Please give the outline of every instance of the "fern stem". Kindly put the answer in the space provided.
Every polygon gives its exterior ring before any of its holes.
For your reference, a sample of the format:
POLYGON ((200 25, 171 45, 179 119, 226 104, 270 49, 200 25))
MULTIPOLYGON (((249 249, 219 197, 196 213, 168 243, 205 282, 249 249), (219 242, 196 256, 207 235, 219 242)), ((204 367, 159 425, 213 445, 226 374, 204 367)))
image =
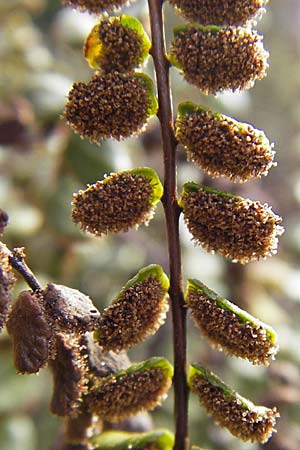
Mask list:
POLYGON ((176 149, 177 143, 174 133, 172 105, 169 76, 170 65, 166 57, 166 50, 163 23, 163 0, 148 0, 152 41, 152 47, 151 52, 153 59, 156 73, 159 107, 158 117, 160 122, 163 145, 164 167, 164 190, 163 203, 166 221, 169 257, 170 285, 169 291, 172 307, 173 331, 175 411, 176 432, 174 450, 188 450, 189 446, 188 431, 188 390, 186 378, 186 312, 184 305, 181 260, 181 251, 179 233, 179 223, 180 209, 177 202, 176 171, 176 149))
POLYGON ((22 249, 15 249, 11 252, 9 252, 9 260, 10 264, 23 278, 28 285, 34 292, 37 291, 42 290, 42 288, 40 284, 32 272, 27 265, 24 260, 24 256, 22 254, 22 249))

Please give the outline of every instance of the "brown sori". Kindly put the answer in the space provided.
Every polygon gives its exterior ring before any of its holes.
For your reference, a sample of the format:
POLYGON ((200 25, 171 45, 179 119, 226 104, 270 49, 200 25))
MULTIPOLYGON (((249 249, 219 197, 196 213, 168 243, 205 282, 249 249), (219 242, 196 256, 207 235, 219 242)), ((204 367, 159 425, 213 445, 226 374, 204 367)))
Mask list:
POLYGON ((91 388, 87 398, 87 403, 91 412, 112 422, 117 422, 123 419, 136 414, 141 411, 152 409, 159 403, 161 399, 170 387, 172 381, 170 376, 163 368, 157 367, 148 368, 141 370, 132 370, 128 369, 128 373, 124 372, 120 377, 118 374, 100 380, 91 388))
POLYGON ((9 252, 6 246, 0 241, 0 331, 2 331, 4 325, 5 325, 7 318, 12 299, 12 292, 15 282, 15 278, 12 272, 12 269, 9 262, 9 252))
POLYGON ((90 298, 79 291, 65 286, 49 283, 44 293, 45 309, 51 322, 57 331, 68 333, 84 333, 98 328, 100 320, 100 313, 94 305, 90 298))
POLYGON ((271 409, 269 408, 256 406, 252 403, 238 394, 226 385, 215 375, 202 368, 200 369, 193 365, 190 373, 189 382, 190 388, 193 393, 197 394, 201 403, 207 411, 212 416, 216 423, 226 428, 235 436, 244 441, 248 441, 260 443, 266 443, 274 431, 274 427, 276 423, 276 419, 279 415, 275 408, 271 409))
POLYGON ((40 293, 34 293, 30 291, 25 291, 20 294, 9 315, 7 326, 8 333, 12 336, 13 342, 14 360, 17 371, 21 373, 36 373, 47 364, 49 358, 53 357, 53 334, 44 311, 43 298, 40 293))
POLYGON ((184 219, 196 243, 200 244, 208 251, 218 252, 224 256, 231 259, 235 262, 245 263, 272 255, 277 252, 278 237, 285 231, 281 225, 282 219, 274 213, 268 205, 246 199, 192 183, 186 183, 180 201, 184 214, 184 219))
POLYGON ((250 19, 262 12, 262 7, 268 3, 268 0, 169 0, 170 3, 176 6, 176 8, 187 20, 205 25, 244 25, 250 19))
POLYGON ((218 27, 195 25, 181 26, 175 29, 175 38, 172 42, 170 52, 170 62, 183 71, 185 80, 193 84, 206 94, 213 94, 225 90, 235 91, 252 87, 255 81, 263 78, 266 74, 268 53, 264 49, 261 36, 253 29, 238 27, 218 27))
POLYGON ((56 339, 56 356, 51 365, 53 371, 54 383, 54 389, 50 407, 52 413, 61 416, 68 416, 72 415, 76 416, 83 395, 87 390, 87 373, 86 356, 80 346, 76 336, 69 335, 57 334, 56 339))
POLYGON ((224 350, 230 354, 249 360, 254 364, 262 364, 269 365, 269 359, 273 359, 278 350, 276 333, 271 327, 261 322, 229 301, 221 297, 197 280, 188 280, 188 286, 186 294, 186 304, 190 308, 192 317, 204 336, 208 338, 211 344, 215 346, 220 350, 224 350))
POLYGON ((119 351, 123 349, 127 349, 141 342, 150 334, 154 334, 161 324, 164 322, 166 313, 168 309, 168 302, 166 298, 166 292, 159 280, 153 277, 149 277, 148 279, 127 288, 118 299, 118 300, 103 311, 101 327, 97 333, 97 340, 104 350, 108 350, 119 351))
POLYGON ((209 175, 215 177, 224 176, 228 177, 233 181, 244 182, 252 178, 258 178, 267 174, 270 168, 274 165, 273 161, 275 153, 272 145, 261 130, 257 130, 248 124, 238 122, 231 118, 205 109, 194 105, 194 112, 180 115, 177 119, 176 124, 176 136, 179 142, 184 146, 187 153, 188 159, 204 170, 209 175))
POLYGON ((87 11, 94 14, 100 14, 106 11, 112 11, 115 9, 125 5, 129 0, 63 0, 63 3, 73 8, 78 9, 82 11, 87 11))
POLYGON ((74 83, 68 95, 68 101, 66 105, 64 114, 67 121, 71 128, 83 138, 87 139, 92 143, 99 143, 100 140, 111 138, 120 140, 141 132, 153 107, 153 99, 149 91, 149 81, 141 74, 113 72, 107 73, 97 72, 93 78, 87 83, 81 82, 74 83))
POLYGON ((143 223, 148 223, 153 214, 153 208, 150 201, 153 192, 153 188, 148 179, 142 176, 128 172, 122 172, 120 173, 112 174, 107 178, 94 184, 89 186, 85 191, 81 191, 73 196, 73 205, 72 218, 74 222, 79 224, 82 229, 98 236, 106 235, 110 233, 125 232, 131 228, 139 225, 143 223))

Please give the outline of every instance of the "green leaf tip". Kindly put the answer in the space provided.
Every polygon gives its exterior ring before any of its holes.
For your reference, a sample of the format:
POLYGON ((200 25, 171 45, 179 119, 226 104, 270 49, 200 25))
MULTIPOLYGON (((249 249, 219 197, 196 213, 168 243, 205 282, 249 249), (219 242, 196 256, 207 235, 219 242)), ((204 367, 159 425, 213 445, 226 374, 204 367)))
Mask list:
POLYGON ((174 31, 174 36, 177 37, 191 29, 191 27, 201 31, 206 32, 216 33, 225 27, 214 25, 202 25, 199 23, 195 24, 195 22, 193 25, 187 24, 182 24, 175 27, 174 28, 173 33, 174 31))
POLYGON ((208 369, 201 365, 197 363, 190 364, 188 375, 188 383, 190 388, 192 392, 197 393, 193 389, 194 379, 200 378, 206 381, 213 386, 221 390, 223 395, 229 400, 233 398, 238 399, 242 406, 246 407, 250 409, 254 408, 255 406, 251 401, 243 397, 219 378, 219 377, 208 369))
POLYGON ((154 334, 165 321, 166 315, 169 308, 168 294, 169 284, 169 280, 161 266, 152 264, 141 269, 133 278, 129 280, 109 306, 103 311, 102 318, 100 325, 94 336, 98 342, 105 351, 112 350, 116 352, 127 349, 142 342, 150 335, 154 334))
POLYGON ((235 436, 244 441, 263 443, 267 442, 273 433, 277 418, 280 417, 275 407, 271 409, 261 406, 256 406, 250 401, 239 394, 230 387, 225 384, 220 378, 205 368, 197 364, 192 364, 189 369, 188 382, 191 391, 198 396, 201 403, 217 423, 226 428, 235 436))
POLYGON ((148 448, 152 450, 172 450, 174 443, 174 436, 169 430, 160 429, 145 433, 132 433, 117 431, 107 431, 90 440, 92 444, 95 448, 95 450, 126 450, 130 449, 135 450, 147 450, 148 448))
POLYGON ((124 376, 138 372, 141 372, 157 368, 164 372, 167 379, 172 379, 174 370, 172 365, 166 358, 162 357, 152 357, 140 362, 132 365, 126 369, 117 372, 107 377, 100 380, 99 381, 100 384, 105 384, 109 379, 119 380, 123 378, 124 376))
POLYGON ((158 280, 165 291, 168 291, 170 284, 169 279, 165 273, 164 274, 163 269, 160 265, 152 264, 139 270, 137 274, 127 282, 121 292, 116 298, 113 302, 118 300, 122 294, 124 290, 137 284, 146 281, 149 277, 154 278, 158 280))
POLYGON ((128 369, 120 371, 112 375, 98 380, 94 382, 94 386, 90 390, 87 399, 87 403, 91 412, 110 421, 117 422, 140 412, 152 409, 160 403, 165 396, 172 383, 173 367, 165 358, 158 357, 154 357, 140 363, 132 365, 128 369))
POLYGON ((184 102, 183 102, 178 105, 178 110, 177 117, 181 117, 192 114, 205 112, 208 108, 204 106, 200 105, 196 105, 195 103, 188 101, 184 102))
POLYGON ((132 365, 128 368, 126 370, 120 371, 110 377, 119 379, 125 375, 133 373, 140 371, 150 370, 156 368, 162 370, 167 378, 172 379, 174 371, 172 364, 164 357, 152 357, 140 362, 132 365))
POLYGON ((189 196, 189 194, 193 193, 197 193, 197 192, 202 190, 208 194, 215 194, 221 197, 226 198, 241 199, 242 201, 242 198, 236 195, 229 193, 217 190, 218 189, 213 188, 203 185, 190 181, 185 183, 184 183, 181 195, 178 202, 180 207, 184 208, 184 199, 189 196))
POLYGON ((154 169, 147 167, 139 167, 141 168, 136 168, 125 171, 123 172, 131 174, 135 176, 139 176, 148 181, 152 188, 152 194, 150 195, 149 202, 152 206, 158 203, 161 199, 163 195, 163 187, 161 182, 156 171, 154 169))
POLYGON ((143 39, 144 49, 148 54, 152 44, 141 22, 135 17, 128 14, 122 14, 120 17, 120 21, 122 25, 126 26, 137 32, 143 39))

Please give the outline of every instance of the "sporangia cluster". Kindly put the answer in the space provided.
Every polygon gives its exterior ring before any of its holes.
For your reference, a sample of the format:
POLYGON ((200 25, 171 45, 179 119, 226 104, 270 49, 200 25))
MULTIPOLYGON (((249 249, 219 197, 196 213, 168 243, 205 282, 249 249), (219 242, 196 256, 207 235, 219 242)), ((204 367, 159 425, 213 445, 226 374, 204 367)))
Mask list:
POLYGON ((65 117, 72 129, 83 138, 98 144, 100 140, 111 138, 119 140, 123 139, 140 132, 147 120, 148 114, 151 107, 151 100, 146 86, 144 78, 132 73, 121 73, 117 71, 107 73, 97 72, 91 80, 87 83, 82 82, 74 83, 73 87, 69 93, 68 100, 65 110, 65 117))
POLYGON ((153 409, 170 387, 171 381, 164 369, 157 367, 153 367, 142 371, 138 370, 125 374, 118 379, 113 376, 103 380, 93 388, 89 394, 87 401, 90 409, 96 414, 112 422, 118 422, 125 418, 136 414, 140 411, 153 409))
POLYGON ((206 25, 246 25, 248 20, 250 20, 254 18, 262 12, 262 7, 268 3, 268 0, 167 0, 175 6, 179 13, 183 15, 189 22, 197 22, 206 25))
POLYGON ((249 124, 245 124, 238 122, 227 116, 214 113, 211 111, 199 108, 193 112, 185 114, 177 118, 176 127, 176 136, 178 140, 185 148, 188 159, 212 177, 226 176, 233 181, 245 182, 253 178, 259 178, 266 175, 275 163, 273 162, 275 153, 272 145, 262 131, 256 129, 249 124))
POLYGON ((101 322, 101 326, 97 334, 97 339, 99 343, 104 350, 109 350, 118 351, 132 347, 145 339, 147 335, 154 334, 157 330, 164 322, 166 314, 169 308, 168 302, 166 296, 167 292, 162 286, 160 280, 150 277, 148 279, 127 288, 116 301, 103 311, 101 322))
POLYGON ((111 233, 124 232, 135 226, 138 226, 143 223, 148 223, 153 214, 153 208, 150 201, 151 196, 153 192, 153 187, 147 178, 127 172, 114 174, 102 181, 98 181, 94 184, 89 186, 86 190, 81 191, 73 196, 73 205, 72 218, 75 223, 78 223, 83 230, 99 236, 111 233))
POLYGON ((201 334, 207 338, 213 346, 228 353, 248 360, 255 364, 260 364, 269 365, 269 359, 274 359, 278 349, 275 332, 268 326, 241 310, 234 305, 212 293, 212 295, 208 295, 205 289, 190 286, 187 292, 186 299, 187 306, 190 308, 192 318, 201 331, 201 334))
POLYGON ((198 190, 182 194, 181 201, 185 221, 194 241, 209 251, 217 252, 225 257, 243 264, 253 260, 264 258, 275 253, 277 248, 278 238, 282 233, 281 218, 274 213, 268 205, 231 195, 227 195, 211 189, 199 186, 198 190))
POLYGON ((77 9, 84 12, 86 11, 95 14, 99 15, 106 11, 111 13, 115 9, 125 5, 128 3, 128 0, 63 0, 64 4, 77 9))
POLYGON ((181 69, 187 82, 191 83, 207 94, 214 94, 226 90, 234 91, 251 88, 256 80, 260 80, 266 76, 268 52, 264 50, 261 36, 255 31, 248 28, 236 27, 206 27, 195 25, 183 26, 178 28, 170 50, 170 60, 181 69))
POLYGON ((233 391, 229 391, 224 385, 218 377, 211 373, 208 376, 204 371, 194 372, 189 381, 192 392, 196 393, 210 415, 212 415, 217 423, 227 428, 235 436, 239 438, 243 441, 248 441, 260 443, 264 443, 268 441, 274 430, 276 419, 279 415, 275 408, 271 409, 262 407, 257 407, 233 391))

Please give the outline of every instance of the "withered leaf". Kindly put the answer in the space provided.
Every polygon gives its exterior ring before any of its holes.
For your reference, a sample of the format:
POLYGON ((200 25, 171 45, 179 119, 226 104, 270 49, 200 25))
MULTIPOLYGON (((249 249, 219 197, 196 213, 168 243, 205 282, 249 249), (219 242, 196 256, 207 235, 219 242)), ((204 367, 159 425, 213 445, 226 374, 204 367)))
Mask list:
POLYGON ((100 314, 90 298, 79 291, 62 285, 58 285, 53 283, 49 283, 44 293, 45 303, 45 307, 50 320, 52 320, 57 330, 66 333, 84 333, 88 331, 92 331, 99 326, 100 314))
POLYGON ((78 340, 75 336, 58 334, 56 337, 56 359, 50 364, 53 370, 54 382, 54 389, 50 407, 51 412, 59 416, 76 415, 78 406, 80 405, 82 395, 85 391, 87 382, 86 375, 87 370, 84 360, 84 356, 81 350, 78 340))
POLYGON ((18 372, 23 373, 35 373, 45 366, 50 356, 50 351, 52 339, 52 332, 44 312, 41 295, 30 291, 23 291, 20 294, 9 315, 7 326, 8 333, 12 336, 13 341, 14 359, 15 366, 18 372))

